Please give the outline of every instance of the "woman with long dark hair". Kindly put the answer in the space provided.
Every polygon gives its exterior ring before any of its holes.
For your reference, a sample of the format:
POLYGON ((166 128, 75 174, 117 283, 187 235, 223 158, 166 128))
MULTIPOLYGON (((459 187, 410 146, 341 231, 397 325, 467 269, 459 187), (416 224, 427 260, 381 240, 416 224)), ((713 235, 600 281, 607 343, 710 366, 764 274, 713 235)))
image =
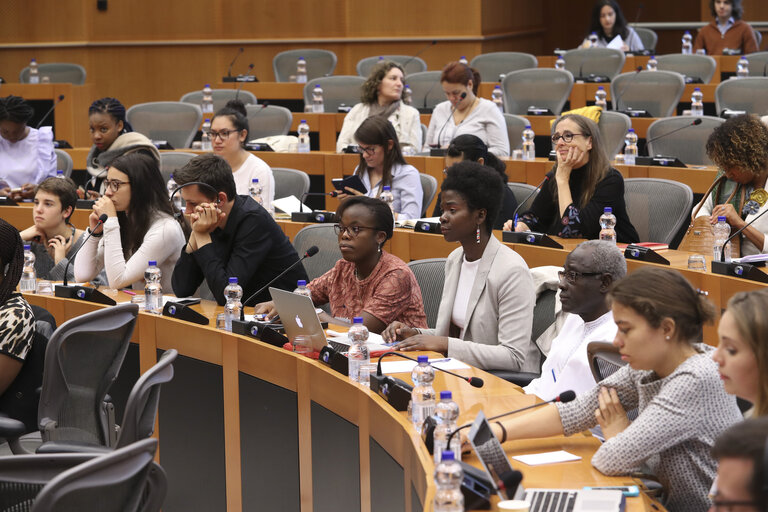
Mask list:
MULTIPOLYGON (((643 44, 640 38, 634 29, 628 25, 619 4, 614 0, 598 0, 593 7, 588 35, 594 33, 598 36, 596 47, 607 47, 610 42, 619 35, 622 40, 622 50, 635 52, 644 50, 643 44)), ((582 44, 583 47, 590 47, 591 44, 587 37, 582 44)))
POLYGON ((75 258, 75 280, 80 281, 92 280, 104 267, 110 288, 119 289, 125 287, 144 288, 144 272, 150 259, 156 261, 162 272, 162 285, 165 290, 171 290, 171 281, 174 265, 186 240, 180 222, 174 218, 173 212, 161 174, 154 159, 140 153, 129 153, 114 160, 108 169, 105 194, 94 204, 93 211, 89 217, 89 232, 93 233, 75 258), (105 213, 108 217, 105 223, 97 226, 99 217, 105 213))

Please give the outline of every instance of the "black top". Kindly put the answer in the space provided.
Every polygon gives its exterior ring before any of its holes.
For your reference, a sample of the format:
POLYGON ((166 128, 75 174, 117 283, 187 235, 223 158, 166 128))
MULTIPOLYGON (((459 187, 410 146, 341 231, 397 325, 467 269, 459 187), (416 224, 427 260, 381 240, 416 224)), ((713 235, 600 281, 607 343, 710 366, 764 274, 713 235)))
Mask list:
MULTIPOLYGON (((530 210, 524 212, 520 219, 528 225, 531 230, 568 238, 598 239, 601 228, 598 220, 606 207, 611 207, 617 220, 616 229, 618 242, 623 243, 639 242, 639 237, 629 218, 624 198, 624 181, 622 175, 611 167, 606 177, 597 184, 595 192, 590 201, 582 209, 572 203, 564 215, 560 216, 559 207, 553 196, 553 190, 556 186, 555 169, 546 174, 550 179, 535 198, 530 210)), ((569 183, 572 197, 577 203, 581 196, 582 184, 585 174, 583 167, 572 171, 569 183)))
MULTIPOLYGON (((518 204, 513 192, 505 182, 504 187, 504 193, 502 201, 502 205, 497 217, 494 222, 493 229, 500 230, 502 229, 505 222, 513 217, 514 213, 517 208, 518 204)), ((437 217, 441 216, 442 212, 440 204, 441 198, 441 194, 439 194, 436 203, 432 216, 437 217)))
MULTIPOLYGON (((237 277, 243 290, 243 301, 299 259, 297 253, 284 233, 264 208, 248 196, 235 196, 234 203, 224 228, 217 228, 210 234, 213 242, 187 255, 185 245, 175 266, 172 278, 173 292, 180 297, 193 295, 204 278, 209 287, 219 305, 225 305, 224 289, 228 284, 228 277, 237 277)), ((298 280, 308 280, 304 265, 298 265, 271 286, 290 291, 295 290, 298 280)), ((271 300, 269 291, 265 289, 251 304, 271 300)))

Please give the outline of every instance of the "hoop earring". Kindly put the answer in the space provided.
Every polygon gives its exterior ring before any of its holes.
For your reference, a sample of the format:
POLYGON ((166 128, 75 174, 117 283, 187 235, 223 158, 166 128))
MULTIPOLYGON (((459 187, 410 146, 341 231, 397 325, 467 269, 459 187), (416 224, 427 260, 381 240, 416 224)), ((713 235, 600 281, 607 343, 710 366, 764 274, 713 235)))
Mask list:
POLYGON ((479 224, 476 230, 476 243, 479 244, 480 242, 480 229, 479 224))

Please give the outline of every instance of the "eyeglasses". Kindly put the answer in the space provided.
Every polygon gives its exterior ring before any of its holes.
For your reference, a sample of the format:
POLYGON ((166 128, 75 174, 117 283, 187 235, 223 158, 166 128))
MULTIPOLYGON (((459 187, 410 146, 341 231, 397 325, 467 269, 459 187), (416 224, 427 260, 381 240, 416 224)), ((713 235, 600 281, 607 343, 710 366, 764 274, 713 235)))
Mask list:
POLYGON ((716 500, 716 499, 712 501, 713 507, 716 512, 732 512, 737 507, 749 507, 757 509, 759 505, 757 502, 751 501, 736 501, 716 500))
POLYGON ((118 180, 111 180, 107 179, 103 181, 105 187, 110 189, 114 192, 118 192, 118 191, 122 185, 127 185, 131 183, 118 180))
POLYGON ((360 151, 360 153, 366 155, 370 157, 374 155, 376 151, 379 146, 377 145, 368 146, 366 147, 361 145, 357 145, 360 151))
POLYGON ((587 137, 589 135, 579 133, 575 134, 570 133, 566 131, 563 135, 555 134, 551 138, 553 144, 557 144, 561 137, 565 143, 571 143, 575 136, 583 136, 587 137))
POLYGON ((583 277, 597 276, 602 275, 602 272, 579 272, 571 270, 569 271, 559 271, 558 276, 559 280, 564 280, 570 284, 574 284, 579 279, 583 277))
POLYGON ((341 236, 345 233, 348 233, 353 238, 358 236, 361 230, 366 229, 374 230, 378 230, 378 228, 369 227, 356 225, 354 226, 345 226, 341 224, 335 224, 334 229, 337 235, 337 236, 341 236))
POLYGON ((229 138, 232 133, 237 133, 241 130, 225 130, 227 129, 216 132, 211 130, 209 133, 212 141, 218 138, 223 141, 229 138))

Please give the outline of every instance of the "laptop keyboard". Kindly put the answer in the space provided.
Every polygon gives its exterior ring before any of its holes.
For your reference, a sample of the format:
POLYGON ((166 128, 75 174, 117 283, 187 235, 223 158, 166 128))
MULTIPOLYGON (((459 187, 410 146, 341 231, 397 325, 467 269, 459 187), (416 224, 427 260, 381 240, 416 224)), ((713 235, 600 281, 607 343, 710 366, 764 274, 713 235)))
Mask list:
POLYGON ((328 344, 335 350, 340 353, 347 353, 349 349, 349 345, 347 344, 337 342, 330 340, 328 340, 328 344))
POLYGON ((525 498, 530 504, 530 512, 571 512, 574 508, 577 496, 577 490, 552 491, 548 490, 544 491, 530 490, 525 491, 525 498))

